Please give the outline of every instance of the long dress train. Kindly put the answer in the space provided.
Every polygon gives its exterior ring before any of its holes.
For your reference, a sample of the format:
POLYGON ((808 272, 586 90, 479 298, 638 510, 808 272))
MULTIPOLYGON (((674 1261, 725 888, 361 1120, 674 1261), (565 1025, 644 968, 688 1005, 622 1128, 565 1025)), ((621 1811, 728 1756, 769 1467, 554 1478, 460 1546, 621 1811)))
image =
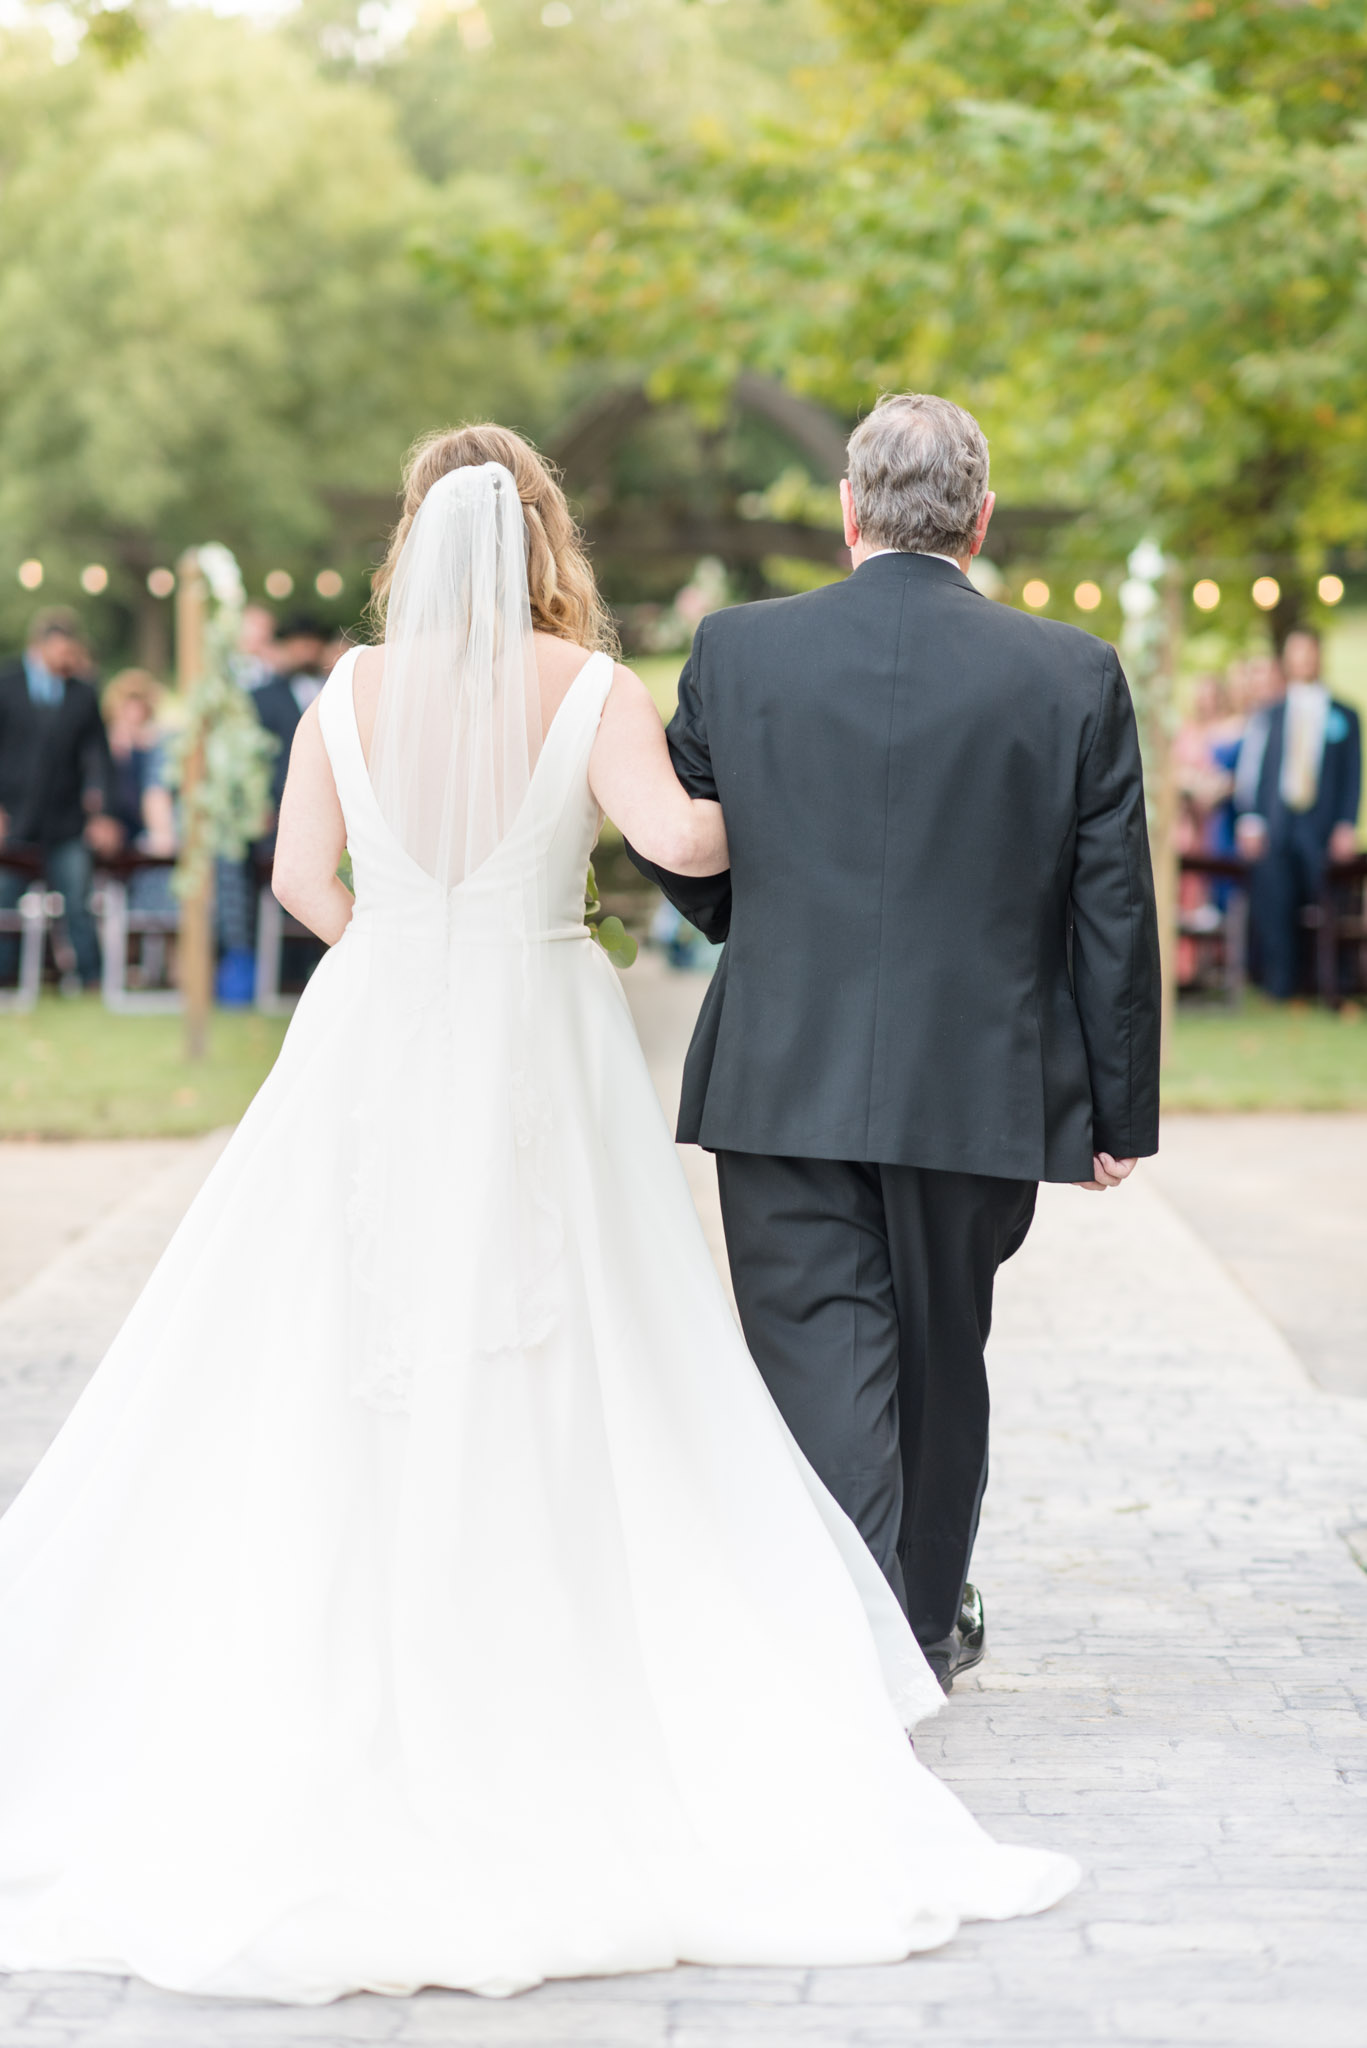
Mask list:
POLYGON ((347 658, 325 688, 321 716, 354 860, 356 914, 306 989, 278 1061, 65 1428, 0 1528, 0 1969, 131 1972, 170 1988, 303 2002, 436 1984, 502 1995, 549 1978, 704 1963, 871 1963, 945 1942, 965 1917, 1007 1917, 1048 1907, 1077 1879, 1066 1857, 995 1844, 912 1754, 904 1731, 941 1698, 882 1576, 792 1443, 744 1349, 714 1271, 612 967, 583 931, 583 881, 598 818, 586 772, 612 665, 594 656, 576 679, 546 738, 521 815, 492 858, 449 895, 407 857, 381 818, 360 747, 347 658))

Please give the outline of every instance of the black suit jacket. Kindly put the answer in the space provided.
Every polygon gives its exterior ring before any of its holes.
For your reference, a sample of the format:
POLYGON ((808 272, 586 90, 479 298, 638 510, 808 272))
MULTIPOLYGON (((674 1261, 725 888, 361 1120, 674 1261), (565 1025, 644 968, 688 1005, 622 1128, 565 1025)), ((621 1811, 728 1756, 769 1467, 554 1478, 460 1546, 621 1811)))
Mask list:
POLYGON ((721 799, 730 843, 731 874, 698 882, 670 876, 633 856, 694 924, 727 947, 704 1004, 686 1067, 678 1136, 714 1149, 903 1164, 1032 1179, 1088 1178, 1094 1148, 1134 1157, 1157 1150, 1159 1018, 1158 942, 1138 745, 1130 696, 1114 650, 1096 638, 989 601, 952 565, 931 557, 888 554, 817 593, 714 613, 698 629, 668 736, 676 768, 691 793, 721 799))
POLYGON ((1252 809, 1267 821, 1270 842, 1274 845, 1289 838, 1303 840, 1324 858, 1332 830, 1340 823, 1356 824, 1361 796, 1361 722, 1355 708, 1331 699, 1316 801, 1306 812, 1291 812, 1282 801, 1280 790, 1284 746, 1286 707, 1284 699, 1269 709, 1267 734, 1252 809))
POLYGON ((273 808, 278 812, 287 776, 291 748, 302 714, 291 686, 291 677, 277 676, 252 693, 251 702, 261 723, 276 739, 278 744, 271 768, 271 800, 273 808))
POLYGON ((10 842, 54 845, 81 837, 87 820, 86 792, 98 793, 102 807, 111 801, 112 767, 106 734, 95 690, 83 680, 66 679, 60 704, 50 709, 32 704, 22 657, 0 663, 0 805, 7 817, 10 842))

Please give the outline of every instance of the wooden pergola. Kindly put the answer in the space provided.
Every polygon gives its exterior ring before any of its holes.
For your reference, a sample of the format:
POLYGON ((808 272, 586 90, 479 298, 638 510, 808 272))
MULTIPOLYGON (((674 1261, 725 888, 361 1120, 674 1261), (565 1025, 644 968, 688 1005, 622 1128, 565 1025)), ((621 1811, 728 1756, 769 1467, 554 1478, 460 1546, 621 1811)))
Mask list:
MULTIPOLYGON (((586 403, 542 443, 544 452, 561 470, 567 492, 579 512, 597 564, 632 566, 672 560, 690 565, 702 556, 715 556, 729 567, 753 566, 772 556, 788 556, 842 569, 849 564, 839 532, 795 521, 749 518, 733 502, 704 517, 680 508, 663 493, 657 505, 635 498, 627 508, 614 503, 611 485, 614 462, 636 429, 664 409, 653 402, 642 382, 611 386, 586 403)), ((747 371, 740 375, 731 391, 733 408, 763 420, 784 439, 817 482, 833 483, 843 476, 849 423, 770 377, 747 371)), ((1075 514, 1059 507, 999 504, 994 515, 989 553, 998 565, 1041 554, 1051 531, 1071 521, 1075 514)), ((395 499, 360 493, 336 493, 331 500, 340 526, 361 545, 392 529, 398 509, 395 499)))
MULTIPOLYGON (((762 562, 766 557, 787 556, 840 567, 849 566, 840 533, 799 522, 749 518, 736 506, 702 519, 663 505, 643 511, 637 502, 626 515, 601 499, 615 456, 636 428, 657 409, 641 383, 611 387, 586 404, 550 440, 545 451, 561 468, 570 497, 586 504, 585 528, 597 560, 717 557, 729 566, 762 562)), ((734 409, 757 416, 778 431, 818 482, 835 483, 845 474, 849 425, 824 407, 793 392, 775 378, 743 371, 732 389, 734 409)), ((993 519, 991 557, 1000 564, 1039 552, 1050 530, 1069 522, 1074 514, 1055 507, 998 506, 993 519)))

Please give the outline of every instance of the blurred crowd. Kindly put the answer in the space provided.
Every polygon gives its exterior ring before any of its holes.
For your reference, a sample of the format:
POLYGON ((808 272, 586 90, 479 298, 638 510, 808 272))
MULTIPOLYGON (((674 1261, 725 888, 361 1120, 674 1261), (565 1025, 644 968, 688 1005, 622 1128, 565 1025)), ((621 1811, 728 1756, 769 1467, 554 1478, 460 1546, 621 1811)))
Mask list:
MULTIPOLYGON (((1330 867, 1355 858, 1361 790, 1361 729, 1357 710, 1333 697, 1323 679, 1321 639, 1312 629, 1300 628, 1288 634, 1280 658, 1266 654, 1233 664, 1227 676, 1205 675, 1195 684, 1189 714, 1174 739, 1179 809, 1178 850, 1181 855, 1248 865, 1249 965, 1252 977, 1275 999, 1291 998, 1305 986, 1305 911, 1321 904, 1330 867)), ((1219 925, 1238 880, 1238 868, 1208 874, 1189 866, 1182 879, 1183 939, 1179 947, 1178 980, 1192 980, 1197 931, 1219 925)))
MULTIPOLYGON (((1322 680, 1320 641, 1312 630, 1291 632, 1279 657, 1260 655, 1199 679, 1174 745, 1179 804, 1178 851, 1195 861, 1183 874, 1179 980, 1191 981, 1200 933, 1220 928, 1233 893, 1247 886, 1250 914, 1248 966, 1270 996, 1288 998, 1305 986, 1305 909, 1322 901, 1327 871, 1355 855, 1361 782, 1361 732, 1357 711, 1334 698, 1322 680)), ((87 636, 75 612, 51 608, 36 615, 23 653, 0 664, 0 913, 11 911, 38 874, 65 902, 65 932, 76 979, 89 988, 101 980, 100 944, 90 901, 96 866, 115 864, 127 878, 130 908, 175 922, 169 873, 177 848, 176 808, 168 768, 163 685, 145 669, 125 668, 101 687, 87 636)), ((235 663, 237 681, 275 741, 270 812, 247 860, 216 864, 219 999, 252 1001, 260 883, 273 853, 275 824, 294 732, 348 642, 312 616, 279 617, 255 603, 244 611, 235 663)), ((0 918, 0 984, 14 981, 19 954, 13 919, 0 918)))
MULTIPOLYGON (((127 877, 130 908, 175 920, 170 875, 178 844, 175 799, 168 767, 167 699, 161 681, 143 668, 125 668, 102 685, 80 616, 66 608, 49 608, 34 616, 23 653, 0 663, 0 913, 11 912, 37 878, 63 898, 65 935, 75 979, 89 989, 101 980, 100 942, 90 903, 96 866, 114 866, 127 877)), ((259 872, 273 852, 275 823, 295 729, 348 643, 318 619, 304 615, 280 619, 265 606, 251 605, 244 613, 235 665, 237 680, 277 745, 272 771, 271 811, 248 860, 217 865, 221 996, 249 1001, 259 872)), ((0 927, 0 984, 14 981, 19 938, 0 927)))

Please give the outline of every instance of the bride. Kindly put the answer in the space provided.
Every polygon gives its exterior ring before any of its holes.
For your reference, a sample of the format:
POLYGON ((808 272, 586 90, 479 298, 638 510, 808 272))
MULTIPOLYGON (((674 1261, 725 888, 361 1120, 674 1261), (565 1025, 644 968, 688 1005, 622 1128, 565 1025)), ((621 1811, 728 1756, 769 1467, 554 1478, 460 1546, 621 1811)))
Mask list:
POLYGON ((728 860, 721 807, 685 796, 644 686, 605 651, 611 634, 560 490, 525 441, 488 425, 433 436, 411 459, 402 521, 379 583, 385 644, 347 656, 300 727, 281 813, 276 893, 332 947, 302 998, 280 1057, 73 1415, 0 1529, 0 1969, 128 1972, 183 1991, 305 2002, 439 1985, 502 1996, 549 1978, 709 1964, 872 1964, 947 1941, 963 1918, 1005 1918, 1050 1906, 1078 1876, 1066 1857, 995 1844, 914 1757, 905 1731, 943 1698, 883 1578, 792 1443, 743 1346, 717 1280, 612 967, 583 925, 585 867, 605 810, 647 855, 678 872, 715 873, 728 860), (335 877, 348 849, 356 897, 335 877))

